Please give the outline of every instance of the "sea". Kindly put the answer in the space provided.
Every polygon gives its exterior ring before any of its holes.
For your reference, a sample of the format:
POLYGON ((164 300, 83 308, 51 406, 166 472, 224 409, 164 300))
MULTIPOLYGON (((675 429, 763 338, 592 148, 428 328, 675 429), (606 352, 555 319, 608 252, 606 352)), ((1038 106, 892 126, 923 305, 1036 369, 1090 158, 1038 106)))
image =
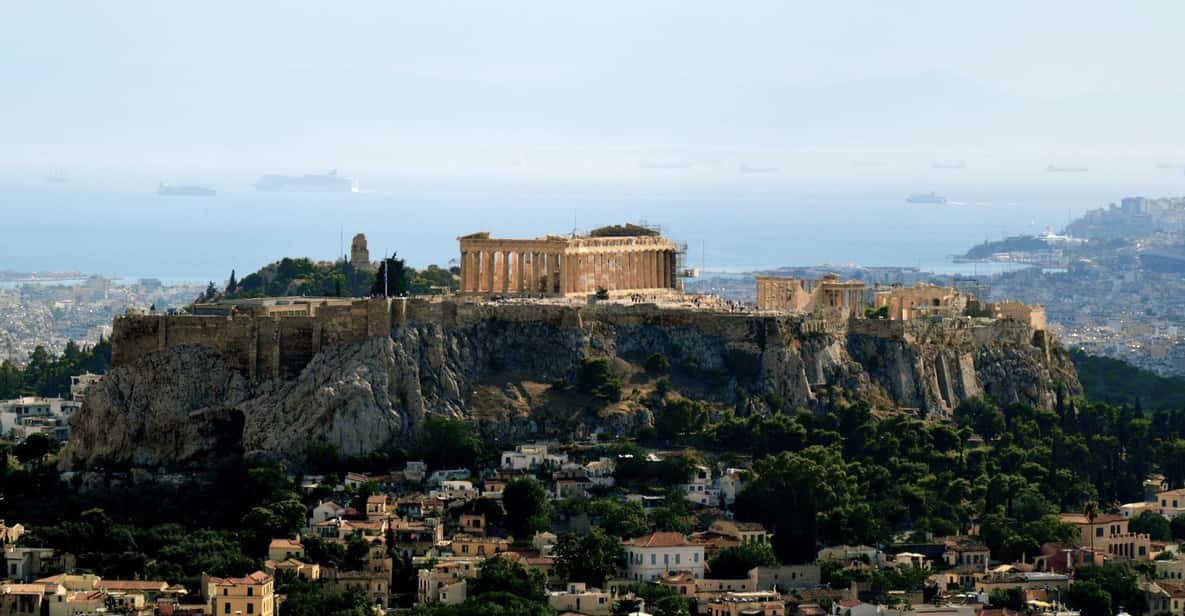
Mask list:
POLYGON ((232 269, 240 277, 284 256, 329 260, 348 252, 352 235, 365 232, 373 260, 395 252, 413 266, 456 264, 457 237, 482 230, 503 237, 565 235, 623 221, 656 225, 669 237, 686 245, 685 265, 719 273, 822 264, 915 267, 939 273, 989 274, 1009 266, 952 263, 950 258, 983 241, 1061 229, 1072 217, 1142 191, 1138 184, 1079 177, 1010 182, 978 181, 934 183, 891 178, 874 181, 793 181, 760 177, 711 182, 578 180, 572 181, 362 179, 360 193, 292 193, 255 191, 246 178, 209 184, 219 190, 216 197, 158 197, 154 182, 109 181, 94 178, 58 183, 0 176, 0 271, 77 271, 125 279, 148 277, 171 282, 225 281, 232 269), (907 203, 907 195, 935 190, 950 199, 947 205, 907 203))

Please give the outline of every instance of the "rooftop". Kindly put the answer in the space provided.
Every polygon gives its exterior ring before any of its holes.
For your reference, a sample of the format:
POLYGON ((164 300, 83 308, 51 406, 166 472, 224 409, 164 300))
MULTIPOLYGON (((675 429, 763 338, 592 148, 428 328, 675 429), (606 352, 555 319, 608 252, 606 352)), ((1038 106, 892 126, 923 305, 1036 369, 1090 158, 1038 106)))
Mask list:
POLYGON ((1094 518, 1093 523, 1090 520, 1086 515, 1078 513, 1064 513, 1059 516, 1060 521, 1073 524, 1106 524, 1118 522, 1125 522, 1129 519, 1121 515, 1113 514, 1100 514, 1094 518))
POLYGON ((688 540, 682 533, 672 532, 656 532, 649 535, 623 541, 624 545, 647 548, 676 547, 691 547, 700 545, 688 540))
POLYGON ((263 584, 272 581, 272 577, 261 571, 257 571, 240 578, 211 578, 211 582, 219 586, 246 586, 263 584))
POLYGON ((166 589, 169 585, 164 581, 142 580, 100 580, 98 584, 99 588, 110 591, 158 591, 166 589))

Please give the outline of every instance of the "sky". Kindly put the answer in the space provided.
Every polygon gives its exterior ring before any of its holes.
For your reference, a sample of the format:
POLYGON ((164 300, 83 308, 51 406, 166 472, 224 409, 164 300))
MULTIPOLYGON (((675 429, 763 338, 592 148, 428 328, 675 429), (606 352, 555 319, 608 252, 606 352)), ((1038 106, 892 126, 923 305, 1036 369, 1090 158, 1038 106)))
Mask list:
POLYGON ((743 164, 813 177, 850 178, 899 162, 966 161, 969 167, 997 172, 1026 172, 1057 164, 1136 170, 1185 162, 1180 40, 1185 4, 1175 1, 1129 3, 1078 1, 910 2, 833 2, 646 0, 574 2, 498 0, 407 2, 202 1, 43 2, 6 0, 0 8, 0 171, 60 169, 78 174, 114 172, 192 178, 341 169, 364 177, 553 179, 661 175, 734 175, 743 164))

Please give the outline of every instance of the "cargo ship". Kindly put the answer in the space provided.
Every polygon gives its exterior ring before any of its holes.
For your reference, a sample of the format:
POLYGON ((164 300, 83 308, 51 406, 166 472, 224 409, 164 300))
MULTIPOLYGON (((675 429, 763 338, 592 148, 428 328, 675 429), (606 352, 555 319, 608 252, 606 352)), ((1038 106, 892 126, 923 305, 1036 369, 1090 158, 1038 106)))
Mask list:
POLYGON ((193 185, 180 185, 176 186, 161 182, 158 186, 157 194, 161 196, 188 196, 211 197, 216 195, 216 190, 211 188, 193 185))
POLYGON ((923 194, 914 194, 910 195, 906 198, 906 202, 920 204, 940 204, 944 205, 948 203, 948 201, 946 197, 933 192, 923 194))
POLYGON ((358 184, 355 179, 338 174, 336 169, 322 175, 308 174, 300 176, 292 176, 269 174, 261 176, 254 185, 257 190, 268 191, 323 192, 348 192, 355 193, 359 192, 358 184))

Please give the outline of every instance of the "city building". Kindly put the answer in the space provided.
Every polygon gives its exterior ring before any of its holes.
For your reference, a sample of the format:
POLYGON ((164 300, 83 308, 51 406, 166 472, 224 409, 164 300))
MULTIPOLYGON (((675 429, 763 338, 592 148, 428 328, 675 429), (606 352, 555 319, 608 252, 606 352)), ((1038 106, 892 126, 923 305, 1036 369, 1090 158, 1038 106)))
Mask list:
POLYGON ((268 550, 268 559, 275 561, 282 561, 290 559, 300 559, 304 558, 306 553, 304 547, 299 540, 287 538, 280 538, 271 540, 268 550))
POLYGON ((1060 521, 1074 525, 1079 530, 1074 542, 1076 546, 1092 548, 1095 552, 1109 558, 1125 560, 1148 560, 1150 556, 1151 541, 1149 535, 1130 532, 1128 528, 1129 521, 1125 516, 1114 514, 1100 514, 1091 519, 1086 515, 1075 513, 1064 513, 1059 516, 1060 521))
POLYGON ((634 581, 654 581, 681 571, 688 571, 697 579, 704 578, 704 546, 690 541, 682 533, 670 532, 657 532, 645 536, 623 541, 626 558, 626 568, 627 578, 634 581))
POLYGON ((212 614, 216 616, 227 615, 239 615, 272 616, 276 611, 274 591, 274 579, 269 575, 261 571, 257 571, 241 578, 218 578, 203 576, 203 587, 212 614))
POLYGON ((42 433, 59 441, 67 441, 70 433, 69 418, 81 408, 81 401, 33 396, 4 401, 0 401, 0 435, 15 440, 21 440, 34 433, 42 433))
POLYGON ((778 593, 766 591, 756 591, 754 592, 734 592, 725 594, 708 602, 708 616, 784 616, 786 612, 786 604, 778 593))
POLYGON ((611 612, 615 597, 609 592, 595 588, 587 588, 584 583, 569 582, 563 591, 550 591, 547 598, 549 606, 559 613, 573 612, 590 616, 608 616, 611 612))

